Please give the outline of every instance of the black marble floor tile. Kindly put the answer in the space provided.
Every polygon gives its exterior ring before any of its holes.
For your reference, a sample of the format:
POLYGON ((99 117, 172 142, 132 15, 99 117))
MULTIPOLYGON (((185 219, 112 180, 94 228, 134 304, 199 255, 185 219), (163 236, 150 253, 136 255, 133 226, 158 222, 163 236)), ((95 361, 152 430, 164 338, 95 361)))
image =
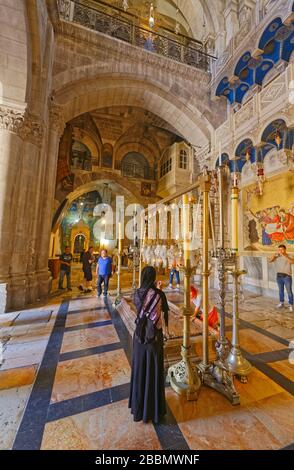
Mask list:
POLYGON ((111 317, 112 323, 115 328, 120 341, 130 365, 131 364, 132 358, 132 339, 123 321, 117 311, 113 308, 111 300, 107 298, 103 301, 105 301, 105 305, 111 317))
POLYGON ((109 320, 102 320, 104 321, 92 322, 94 323, 83 324, 71 326, 65 328, 65 332, 76 331, 84 329, 89 329, 104 326, 111 325, 113 321, 109 320))
POLYGON ((287 348, 285 349, 284 349, 273 351, 266 352, 254 355, 254 358, 263 362, 268 363, 276 362, 284 360, 287 360, 289 357, 289 355, 293 349, 287 348))
MULTIPOLYGON (((159 439, 162 449, 167 450, 167 449, 171 450, 176 444, 178 450, 189 450, 189 447, 173 415, 167 404, 167 415, 165 416, 160 424, 154 424, 154 427, 159 439)), ((105 304, 111 316, 113 324, 121 341, 121 344, 124 349, 130 365, 132 361, 132 340, 131 336, 119 314, 113 307, 109 299, 105 299, 105 304)), ((125 384, 126 391, 129 387, 129 384, 125 384)))
POLYGON ((180 450, 189 450, 189 447, 175 419, 169 407, 167 405, 167 412, 166 416, 162 419, 160 423, 154 425, 155 430, 163 450, 171 450, 175 449, 180 450))
POLYGON ((55 323, 53 328, 34 384, 21 422, 12 448, 15 450, 39 450, 41 445, 45 425, 47 417, 48 408, 50 401, 58 360, 62 343, 64 328, 69 305, 69 302, 62 302, 58 311, 55 323))
POLYGON ((76 359, 89 356, 101 354, 107 352, 114 351, 120 349, 122 349, 122 344, 119 342, 115 342, 117 343, 112 343, 100 346, 74 351, 67 352, 60 355, 59 360, 59 362, 62 362, 74 359, 76 359))
POLYGON ((98 307, 90 308, 80 309, 70 310, 68 313, 68 315, 76 314, 85 313, 96 311, 105 310, 105 307, 103 306, 96 306, 98 307))
POLYGON ((71 399, 51 404, 49 410, 47 420, 49 422, 64 418, 88 411, 128 398, 129 394, 129 384, 123 384, 121 385, 95 392, 71 399))
POLYGON ((281 449, 282 450, 294 450, 294 443, 292 444, 291 444, 281 449))
POLYGON ((259 359, 252 355, 242 350, 244 356, 252 365, 263 373, 276 383, 282 388, 286 390, 290 394, 294 395, 294 385, 293 381, 289 379, 274 369, 268 364, 259 359))
MULTIPOLYGON (((241 319, 239 319, 239 323, 241 328, 251 329, 262 334, 267 337, 271 339, 284 345, 288 346, 289 342, 289 340, 280 337, 262 328, 255 325, 254 324, 241 319)), ((225 314, 229 318, 233 318, 232 314, 228 313, 225 314)))

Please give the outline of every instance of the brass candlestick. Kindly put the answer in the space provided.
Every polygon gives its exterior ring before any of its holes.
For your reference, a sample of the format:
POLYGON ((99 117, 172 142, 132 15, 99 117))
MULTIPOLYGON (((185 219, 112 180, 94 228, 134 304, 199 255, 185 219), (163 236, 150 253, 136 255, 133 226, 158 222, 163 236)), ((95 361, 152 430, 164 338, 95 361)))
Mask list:
MULTIPOLYGON (((208 291, 209 285, 208 285, 210 273, 208 267, 208 245, 209 207, 209 193, 211 185, 211 179, 210 174, 206 170, 201 179, 201 189, 203 193, 203 252, 202 256, 203 268, 202 276, 203 280, 203 358, 199 367, 202 373, 202 379, 204 384, 216 390, 230 400, 232 404, 240 404, 240 398, 234 387, 232 375, 224 361, 220 357, 215 362, 211 363, 209 360, 208 335, 208 314, 209 302, 208 291)), ((224 325, 224 317, 222 327, 223 330, 222 337, 223 342, 225 338, 224 325)), ((223 260, 221 266, 224 267, 223 260)))
POLYGON ((169 368, 168 375, 172 388, 179 394, 185 396, 187 400, 197 400, 201 383, 198 372, 197 365, 193 366, 191 359, 190 321, 192 313, 190 303, 190 281, 193 270, 191 267, 190 252, 190 239, 189 232, 190 212, 188 195, 186 193, 183 197, 183 205, 182 216, 184 247, 184 265, 182 269, 184 276, 184 302, 183 315, 184 319, 183 328, 183 342, 181 350, 182 361, 169 368))
POLYGON ((192 364, 191 357, 190 324, 190 320, 192 313, 190 305, 190 278, 193 270, 191 269, 189 260, 187 260, 182 271, 184 275, 184 302, 183 315, 184 319, 183 328, 183 343, 181 349, 182 360, 178 363, 170 367, 168 371, 168 379, 174 391, 180 395, 184 395, 188 401, 197 400, 201 383, 197 367, 192 364))
POLYGON ((232 347, 230 352, 227 358, 227 362, 230 372, 234 375, 238 376, 243 383, 247 383, 247 376, 251 371, 252 367, 250 363, 243 357, 240 347, 239 342, 239 308, 238 295, 239 277, 247 272, 244 270, 239 270, 237 263, 234 269, 227 271, 232 275, 233 279, 233 322, 232 343, 232 347))
POLYGON ((223 362, 224 362, 229 352, 229 344, 225 335, 225 308, 226 286, 226 267, 227 263, 234 262, 234 256, 231 256, 231 252, 225 249, 224 228, 224 167, 220 166, 218 169, 218 182, 219 204, 219 215, 220 237, 220 246, 216 254, 219 288, 220 321, 219 341, 216 347, 218 359, 223 362))
POLYGON ((119 222, 118 227, 118 255, 117 274, 117 293, 115 301, 115 305, 117 305, 120 303, 122 295, 121 288, 121 268, 122 248, 122 239, 121 226, 121 222, 119 222))

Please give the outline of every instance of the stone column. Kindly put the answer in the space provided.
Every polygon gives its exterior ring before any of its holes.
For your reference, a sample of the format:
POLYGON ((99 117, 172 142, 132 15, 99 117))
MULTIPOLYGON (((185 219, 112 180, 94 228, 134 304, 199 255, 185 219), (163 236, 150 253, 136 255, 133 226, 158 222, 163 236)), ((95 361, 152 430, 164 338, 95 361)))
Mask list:
POLYGON ((239 1, 237 0, 227 0, 226 4, 226 8, 224 12, 225 21, 227 34, 226 39, 227 45, 239 29, 238 12, 238 5, 239 1))
POLYGON ((28 303, 36 302, 38 295, 33 262, 36 238, 35 237, 34 225, 39 222, 38 204, 40 196, 40 170, 44 164, 41 158, 41 149, 43 137, 43 125, 38 118, 26 113, 25 118, 20 133, 23 140, 22 157, 19 161, 20 174, 19 191, 15 216, 15 227, 14 232, 10 234, 13 241, 13 249, 11 257, 11 266, 10 273, 11 277, 9 291, 9 308, 21 308, 28 303))
POLYGON ((256 0, 240 0, 239 11, 239 16, 240 28, 244 29, 244 28, 248 31, 252 28, 255 22, 256 0))
POLYGON ((21 130, 23 126, 25 115, 24 109, 19 109, 1 105, 0 108, 0 231, 0 297, 1 299, 0 312, 4 312, 9 306, 9 296, 7 296, 7 291, 10 287, 12 265, 11 264, 13 249, 13 236, 16 226, 17 203, 21 188, 20 186, 21 178, 21 165, 23 150, 23 142, 21 136, 21 130))
POLYGON ((57 166, 59 142, 64 129, 65 124, 62 117, 62 107, 55 105, 51 105, 49 111, 49 125, 47 131, 47 147, 44 151, 46 162, 42 177, 42 195, 40 211, 41 215, 38 230, 36 251, 37 255, 35 264, 38 284, 38 292, 39 298, 43 298, 47 296, 50 290, 51 284, 51 275, 48 268, 48 260, 51 228, 53 213, 57 166))

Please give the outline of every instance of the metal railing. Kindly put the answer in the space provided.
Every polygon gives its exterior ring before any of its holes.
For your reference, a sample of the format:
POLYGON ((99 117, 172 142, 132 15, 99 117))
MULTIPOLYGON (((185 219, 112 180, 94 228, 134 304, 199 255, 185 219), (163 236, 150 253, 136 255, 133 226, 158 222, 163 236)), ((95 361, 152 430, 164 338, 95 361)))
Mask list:
POLYGON ((124 13, 124 11, 101 2, 96 1, 91 7, 80 2, 68 0, 58 0, 58 5, 60 18, 67 21, 76 23, 91 29, 139 47, 147 51, 158 54, 178 62, 200 69, 207 71, 211 70, 212 63, 216 58, 206 53, 203 44, 198 41, 181 34, 177 34, 164 28, 160 28, 160 32, 145 28, 137 24, 139 19, 133 15, 124 13))
POLYGON ((151 170, 149 166, 142 166, 138 164, 132 163, 122 163, 121 170, 123 176, 150 180, 151 178, 152 180, 151 170))

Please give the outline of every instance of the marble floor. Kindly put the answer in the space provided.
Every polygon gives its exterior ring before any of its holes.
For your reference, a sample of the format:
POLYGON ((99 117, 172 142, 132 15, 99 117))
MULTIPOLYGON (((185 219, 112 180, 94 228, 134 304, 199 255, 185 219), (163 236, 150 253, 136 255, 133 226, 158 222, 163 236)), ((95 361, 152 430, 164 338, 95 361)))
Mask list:
MULTIPOLYGON (((168 413, 160 425, 134 423, 127 407, 129 389, 132 342, 130 330, 125 318, 113 308, 115 276, 111 281, 109 298, 96 299, 95 294, 81 294, 76 287, 70 292, 55 293, 47 304, 34 306, 28 310, 0 315, 0 337, 2 348, 2 357, 0 369, 0 449, 88 449, 103 450, 112 449, 163 450, 240 449, 269 449, 294 448, 294 365, 288 360, 292 349, 289 341, 294 340, 294 316, 287 311, 276 311, 274 299, 262 298, 245 292, 240 315, 240 341, 243 353, 254 366, 246 384, 234 381, 241 398, 241 405, 234 406, 216 391, 202 386, 198 401, 188 402, 176 394, 167 383, 166 390, 168 413)), ((180 333, 182 325, 180 310, 183 300, 181 292, 172 291, 167 295, 177 314, 171 318, 171 329, 174 337, 180 333)), ((231 301, 227 306, 227 336, 231 337, 231 301)), ((131 284, 131 273, 124 272, 123 288, 131 284)))

